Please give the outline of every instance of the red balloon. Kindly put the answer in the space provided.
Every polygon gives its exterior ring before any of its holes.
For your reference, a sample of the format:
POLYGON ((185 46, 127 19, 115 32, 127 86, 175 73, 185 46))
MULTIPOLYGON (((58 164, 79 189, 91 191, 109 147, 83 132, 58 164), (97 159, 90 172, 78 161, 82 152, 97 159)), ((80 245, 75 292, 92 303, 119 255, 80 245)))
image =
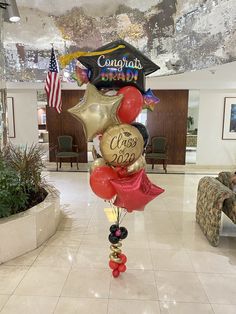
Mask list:
POLYGON ((117 263, 111 260, 109 262, 109 267, 114 270, 114 269, 118 269, 118 268, 120 264, 117 263))
POLYGON ((126 270, 127 269, 125 264, 120 264, 118 268, 118 271, 121 272, 125 272, 126 270))
POLYGON ((120 275, 120 273, 118 269, 114 269, 112 273, 113 277, 116 278, 120 275))
POLYGON ((123 98, 119 107, 117 111, 117 115, 119 119, 122 123, 126 123, 129 124, 134 121, 140 112, 141 112, 143 104, 143 97, 140 91, 136 88, 132 86, 127 86, 120 89, 117 94, 118 95, 122 94, 123 98))
POLYGON ((115 206, 125 208, 128 212, 132 212, 134 210, 144 210, 145 205, 146 205, 152 200, 159 195, 165 191, 161 188, 151 183, 144 170, 143 169, 138 172, 132 175, 122 178, 117 179, 110 181, 116 190, 117 196, 114 203, 115 206))
POLYGON ((120 178, 124 177, 130 174, 127 172, 127 168, 125 167, 124 167, 117 166, 113 168, 116 172, 120 178))
POLYGON ((91 174, 90 179, 90 185, 94 193, 101 198, 109 200, 110 199, 116 194, 116 190, 110 182, 110 180, 119 178, 118 177, 118 175, 111 167, 107 166, 100 166, 95 169, 91 174))
POLYGON ((125 264, 127 262, 127 258, 125 254, 119 254, 118 257, 122 260, 122 264, 125 264))

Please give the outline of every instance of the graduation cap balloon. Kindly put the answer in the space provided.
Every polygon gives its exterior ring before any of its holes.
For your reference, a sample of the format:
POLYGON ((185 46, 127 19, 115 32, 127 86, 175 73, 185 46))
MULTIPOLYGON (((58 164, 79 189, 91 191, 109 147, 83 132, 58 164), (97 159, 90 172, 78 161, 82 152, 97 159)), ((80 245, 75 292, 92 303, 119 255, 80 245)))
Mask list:
POLYGON ((90 76, 88 80, 98 88, 113 88, 118 89, 125 86, 133 86, 138 88, 141 92, 145 92, 145 76, 151 74, 160 68, 138 50, 123 40, 118 40, 94 50, 97 52, 101 51, 101 54, 80 56, 78 59, 84 66, 90 70, 90 76), (107 50, 111 50, 108 54, 103 52, 107 50), (117 47, 120 49, 113 49, 117 47))

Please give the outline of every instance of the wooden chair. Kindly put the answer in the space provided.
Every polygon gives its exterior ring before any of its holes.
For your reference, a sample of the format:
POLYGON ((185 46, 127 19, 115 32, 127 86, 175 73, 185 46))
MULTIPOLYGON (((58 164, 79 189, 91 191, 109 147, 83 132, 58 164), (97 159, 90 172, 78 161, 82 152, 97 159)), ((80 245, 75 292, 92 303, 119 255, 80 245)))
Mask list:
POLYGON ((152 137, 151 141, 151 145, 148 146, 146 150, 146 156, 145 154, 146 159, 152 160, 151 161, 152 165, 152 169, 154 169, 154 164, 160 160, 162 161, 164 171, 167 173, 167 162, 168 156, 167 152, 168 148, 167 139, 166 137, 161 137, 155 136, 157 137, 152 137))
POLYGON ((72 136, 64 135, 60 136, 58 136, 58 147, 56 147, 56 153, 55 151, 56 158, 57 170, 58 172, 58 163, 60 163, 60 169, 61 167, 61 159, 70 159, 71 167, 73 166, 72 161, 72 159, 76 159, 77 170, 78 168, 79 170, 78 166, 79 156, 78 147, 77 145, 73 145, 73 140, 72 136), (73 150, 75 149, 76 151, 73 150))

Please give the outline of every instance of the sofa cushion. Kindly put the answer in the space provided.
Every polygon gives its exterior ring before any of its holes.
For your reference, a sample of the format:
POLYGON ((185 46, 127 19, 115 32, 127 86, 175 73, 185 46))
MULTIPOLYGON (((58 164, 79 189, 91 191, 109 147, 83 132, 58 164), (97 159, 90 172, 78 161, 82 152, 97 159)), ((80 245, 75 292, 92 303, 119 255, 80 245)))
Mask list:
POLYGON ((223 211, 235 224, 236 222, 236 195, 234 192, 233 195, 227 199, 224 200, 223 207, 223 211))
POLYGON ((227 187, 231 189, 231 190, 233 189, 233 185, 232 184, 231 179, 233 175, 233 173, 229 172, 221 172, 217 175, 219 176, 216 178, 218 180, 227 187))

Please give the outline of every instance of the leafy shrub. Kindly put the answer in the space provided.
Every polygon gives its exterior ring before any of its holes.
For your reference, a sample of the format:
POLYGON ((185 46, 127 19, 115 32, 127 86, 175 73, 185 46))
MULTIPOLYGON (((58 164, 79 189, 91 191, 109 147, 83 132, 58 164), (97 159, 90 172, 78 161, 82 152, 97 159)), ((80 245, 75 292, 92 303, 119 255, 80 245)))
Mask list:
POLYGON ((28 197, 26 193, 25 194, 24 189, 18 177, 16 172, 6 167, 4 167, 4 168, 0 170, 0 217, 5 217, 15 213, 19 211, 27 205, 28 197))
POLYGON ((38 146, 34 145, 28 148, 14 146, 10 144, 0 153, 0 217, 5 217, 25 210, 43 201, 47 194, 45 188, 47 185, 42 175, 42 171, 44 167, 42 160, 42 152, 38 146))

